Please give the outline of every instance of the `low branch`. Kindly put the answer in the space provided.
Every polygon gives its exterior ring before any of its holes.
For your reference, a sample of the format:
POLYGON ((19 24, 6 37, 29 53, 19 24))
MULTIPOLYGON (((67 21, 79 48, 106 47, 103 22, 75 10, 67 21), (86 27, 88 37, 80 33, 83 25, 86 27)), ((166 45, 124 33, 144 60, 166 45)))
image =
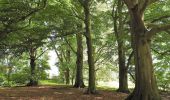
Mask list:
POLYGON ((156 2, 160 0, 149 0, 149 5, 155 3, 156 2))
POLYGON ((167 51, 160 52, 153 48, 150 49, 152 50, 156 53, 162 56, 167 55, 167 57, 170 52, 170 50, 165 50, 167 51))
POLYGON ((166 24, 168 25, 158 25, 158 26, 151 29, 150 31, 146 32, 147 37, 148 39, 152 38, 155 34, 160 32, 169 30, 170 28, 170 24, 166 24))
POLYGON ((151 23, 153 23, 157 21, 159 21, 163 19, 169 18, 170 16, 170 15, 164 15, 166 16, 162 16, 158 18, 152 20, 151 23))
POLYGON ((16 21, 11 23, 17 23, 28 18, 29 17, 34 14, 45 8, 47 4, 47 0, 43 0, 43 4, 42 7, 35 9, 24 16, 23 16, 17 20, 14 20, 16 21))
POLYGON ((56 38, 63 37, 76 34, 79 33, 83 33, 85 32, 79 30, 77 31, 66 32, 52 36, 49 36, 50 39, 56 38))
POLYGON ((94 62, 95 63, 98 61, 103 54, 101 53, 106 46, 104 45, 103 45, 97 50, 96 54, 98 54, 96 57, 96 58, 94 62))
POLYGON ((73 7, 72 10, 73 12, 75 17, 83 21, 84 21, 84 18, 83 18, 79 15, 78 14, 74 9, 73 7))
POLYGON ((73 53, 77 55, 76 49, 75 51, 74 49, 66 38, 65 39, 66 44, 70 47, 73 53))
POLYGON ((77 33, 68 32, 66 32, 62 34, 58 34, 53 36, 49 36, 50 39, 56 38, 63 37, 76 34, 77 33))
POLYGON ((59 54, 55 46, 55 53, 56 53, 58 58, 61 63, 62 59, 62 58, 59 54))
POLYGON ((133 57, 134 53, 134 52, 133 50, 129 56, 128 61, 126 67, 126 69, 128 69, 130 65, 132 57, 133 57))
POLYGON ((82 7, 83 5, 84 7, 84 0, 78 0, 82 7))
MULTIPOLYGON (((98 66, 104 63, 104 62, 110 60, 108 59, 112 59, 108 56, 106 57, 105 57, 99 62, 97 62, 95 66, 98 66)), ((94 70, 96 71, 101 70, 99 69, 103 67, 99 67, 94 70)))
POLYGON ((35 58, 35 60, 42 56, 48 49, 47 49, 44 51, 39 55, 35 58))
POLYGON ((128 73, 134 81, 135 83, 136 80, 132 74, 132 73, 128 71, 128 73))

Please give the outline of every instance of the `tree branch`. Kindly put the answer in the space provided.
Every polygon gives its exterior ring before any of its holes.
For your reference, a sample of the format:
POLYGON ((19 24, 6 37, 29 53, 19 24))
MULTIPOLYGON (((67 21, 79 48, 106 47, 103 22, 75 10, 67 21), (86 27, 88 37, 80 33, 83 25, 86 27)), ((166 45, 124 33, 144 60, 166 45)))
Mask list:
POLYGON ((159 21, 163 19, 169 18, 170 16, 170 15, 164 15, 166 16, 161 16, 157 18, 152 20, 151 23, 153 23, 157 21, 159 21))
POLYGON ((83 31, 77 30, 79 31, 74 31, 61 33, 53 36, 49 36, 50 39, 61 37, 63 37, 76 34, 79 33, 85 33, 83 31))
POLYGON ((83 5, 84 7, 84 0, 78 0, 82 7, 83 5))
POLYGON ((149 39, 153 37, 151 36, 153 36, 157 33, 164 31, 166 31, 170 29, 170 24, 166 25, 158 25, 158 26, 151 29, 150 31, 146 32, 147 38, 149 39))
POLYGON ((160 52, 153 48, 150 49, 152 50, 156 53, 162 56, 169 55, 170 51, 170 50, 165 50, 167 51, 160 52))
POLYGON ((67 39, 66 37, 65 39, 64 39, 67 44, 71 49, 73 52, 73 53, 77 55, 76 49, 75 51, 74 49, 71 45, 67 39))
POLYGON ((128 61, 126 67, 126 69, 128 69, 130 65, 132 57, 133 57, 134 53, 134 52, 133 50, 129 56, 128 61))
POLYGON ((68 36, 71 35, 75 34, 77 33, 67 32, 66 33, 60 34, 54 35, 56 36, 51 36, 51 38, 55 38, 68 36))
POLYGON ((136 80, 130 71, 128 71, 129 74, 134 81, 135 83, 136 80))
POLYGON ((149 0, 149 5, 158 1, 160 0, 149 0))
POLYGON ((98 61, 103 54, 101 53, 106 46, 104 45, 102 45, 97 51, 95 54, 99 54, 96 56, 96 58, 94 62, 95 63, 98 61))
POLYGON ((55 46, 55 50, 54 48, 56 55, 57 53, 57 56, 61 62, 62 60, 62 58, 59 54, 55 46))
POLYGON ((44 54, 48 49, 47 49, 44 51, 39 55, 34 59, 36 60, 44 54))
POLYGON ((42 7, 35 9, 24 16, 23 16, 17 20, 14 20, 16 21, 11 23, 17 23, 23 20, 24 20, 30 16, 41 10, 45 8, 47 3, 47 0, 44 0, 42 1, 43 3, 42 7))
POLYGON ((84 18, 83 18, 79 15, 78 14, 74 9, 73 7, 72 10, 73 12, 75 17, 83 21, 84 21, 84 18))

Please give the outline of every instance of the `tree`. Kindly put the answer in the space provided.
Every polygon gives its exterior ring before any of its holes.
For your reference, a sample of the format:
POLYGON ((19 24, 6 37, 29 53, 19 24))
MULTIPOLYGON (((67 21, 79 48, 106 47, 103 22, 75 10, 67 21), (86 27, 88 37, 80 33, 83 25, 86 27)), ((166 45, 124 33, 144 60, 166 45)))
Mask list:
POLYGON ((35 64, 36 56, 36 48, 31 47, 29 52, 30 56, 30 70, 31 68, 30 73, 31 71, 30 75, 31 77, 30 78, 30 82, 26 85, 29 86, 34 86, 38 85, 38 82, 35 78, 35 72, 36 62, 35 64))
POLYGON ((170 25, 162 25, 152 28, 149 30, 147 30, 143 20, 144 18, 144 13, 147 7, 153 3, 157 1, 155 0, 132 0, 134 1, 128 0, 124 0, 124 1, 128 8, 130 16, 131 26, 132 45, 132 47, 134 51, 135 65, 135 73, 136 77, 135 88, 133 92, 128 96, 127 100, 160 100, 160 98, 157 87, 155 78, 154 73, 153 67, 151 54, 150 49, 150 45, 151 37, 158 32, 166 30, 170 28, 170 25))
POLYGON ((65 72, 66 84, 70 84, 70 67, 69 69, 70 65, 71 55, 71 51, 69 47, 67 47, 66 52, 66 59, 65 57, 66 63, 67 63, 65 72))
POLYGON ((127 73, 128 69, 128 63, 126 66, 126 58, 125 51, 126 53, 125 46, 125 40, 124 38, 126 34, 124 33, 127 32, 123 30, 125 29, 124 27, 126 23, 127 15, 125 15, 123 10, 124 6, 124 5, 123 1, 122 1, 118 0, 120 1, 115 1, 114 3, 112 15, 114 23, 114 33, 117 41, 118 47, 118 56, 119 72, 119 89, 116 91, 121 92, 129 93, 127 92, 129 92, 128 87, 128 76, 127 78, 128 71, 127 73))
MULTIPOLYGON (((30 19, 28 20, 25 19, 31 18, 29 17, 33 15, 42 9, 45 8, 47 1, 47 0, 38 1, 30 2, 23 0, 10 1, 2 0, 1 3, 1 9, 0 7, 1 12, 2 12, 0 16, 1 18, 1 27, 0 32, 1 38, 3 38, 9 33, 14 32, 12 33, 17 33, 17 31, 21 30, 29 26, 30 19)), ((30 64, 32 67, 30 68, 34 69, 35 63, 34 61, 35 57, 33 57, 34 53, 34 48, 31 48, 30 53, 30 60, 31 58, 30 64)), ((33 74, 34 74, 32 70, 31 72, 33 74)), ((19 44, 14 44, 17 45, 19 44)))
POLYGON ((17 31, 18 30, 22 29, 28 25, 25 26, 25 22, 26 23, 29 21, 25 19, 27 19, 34 14, 38 12, 43 9, 46 5, 47 0, 37 1, 32 2, 34 1, 29 2, 24 0, 14 0, 16 1, 8 0, 1 0, 0 7, 1 14, 0 15, 1 18, 0 21, 1 22, 0 25, 1 26, 0 31, 1 38, 3 38, 7 35, 6 34, 17 31))
POLYGON ((9 34, 7 38, 8 41, 7 42, 8 45, 5 47, 9 47, 7 49, 11 50, 12 53, 18 56, 21 56, 24 52, 29 54, 28 60, 30 61, 30 82, 26 85, 31 86, 38 85, 38 79, 36 77, 36 71, 34 70, 38 69, 36 67, 36 60, 40 57, 47 51, 46 49, 42 50, 42 53, 40 54, 38 54, 38 49, 43 46, 46 42, 45 39, 46 39, 48 35, 47 33, 49 33, 49 29, 43 24, 40 25, 40 22, 39 22, 35 20, 33 21, 35 22, 31 21, 30 24, 31 22, 30 26, 24 29, 16 31, 17 34, 9 34))
POLYGON ((74 53, 75 55, 76 53, 76 67, 75 80, 74 87, 77 88, 83 88, 85 87, 83 79, 83 54, 84 56, 83 52, 84 48, 83 50, 83 32, 84 34, 83 24, 84 18, 81 16, 83 16, 83 12, 82 7, 76 0, 73 0, 71 3, 73 7, 71 8, 72 16, 73 14, 75 21, 76 19, 76 23, 73 23, 76 25, 76 29, 78 30, 82 30, 79 32, 75 32, 77 33, 73 32, 76 34, 76 41, 77 47, 76 45, 77 49, 77 52, 76 49, 75 51, 73 47, 70 46, 70 48, 72 48, 72 50, 74 53))
POLYGON ((83 6, 84 12, 84 14, 85 18, 84 16, 85 31, 86 31, 85 33, 87 48, 88 59, 89 73, 89 81, 88 81, 89 83, 87 92, 88 94, 92 94, 96 93, 95 80, 95 70, 94 61, 93 50, 93 46, 91 32, 91 23, 90 12, 90 8, 91 0, 87 0, 83 1, 84 0, 79 0, 80 4, 83 6))
POLYGON ((76 35, 77 45, 77 53, 76 51, 77 55, 76 68, 76 77, 74 87, 78 88, 81 87, 79 88, 84 88, 85 86, 83 80, 83 48, 82 41, 83 43, 82 38, 82 34, 81 33, 77 33, 76 35))
POLYGON ((70 84, 70 79, 72 79, 72 83, 73 85, 74 75, 75 67, 73 67, 75 62, 75 56, 73 52, 72 54, 73 46, 72 48, 72 43, 74 43, 74 41, 71 42, 72 37, 60 37, 62 38, 58 38, 54 40, 55 39, 51 39, 52 43, 53 42, 52 46, 53 46, 52 48, 54 49, 56 54, 57 54, 57 56, 59 59, 57 63, 58 68, 59 66, 59 71, 61 76, 64 76, 64 78, 63 78, 65 82, 65 84, 70 84), (55 40, 57 40, 57 43, 55 43, 55 40))

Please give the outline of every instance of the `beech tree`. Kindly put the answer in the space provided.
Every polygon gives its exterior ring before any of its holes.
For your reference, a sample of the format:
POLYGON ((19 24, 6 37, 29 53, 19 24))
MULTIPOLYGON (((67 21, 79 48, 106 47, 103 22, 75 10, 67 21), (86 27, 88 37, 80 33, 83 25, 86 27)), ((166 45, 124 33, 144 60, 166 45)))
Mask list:
MULTIPOLYGON (((56 79, 62 79, 67 85, 70 84, 70 79, 75 88, 84 88, 84 79, 88 84, 87 94, 96 94, 96 85, 103 85, 103 82, 111 82, 119 79, 119 87, 118 92, 129 92, 128 87, 128 69, 133 53, 134 55, 134 61, 131 63, 135 64, 135 90, 128 96, 127 100, 161 100, 156 82, 156 78, 161 79, 164 74, 168 78, 170 77, 167 74, 159 71, 168 71, 169 62, 169 58, 158 54, 170 54, 165 50, 169 49, 166 42, 168 41, 167 35, 170 34, 169 30, 170 28, 169 22, 170 14, 157 14, 156 12, 165 10, 169 12, 169 0, 161 0, 161 3, 156 0, 47 0, 31 0, 33 1, 25 0, 1 0, 0 5, 0 49, 3 49, 0 55, 6 54, 11 56, 8 52, 21 56, 24 51, 25 56, 22 56, 26 59, 19 59, 26 62, 17 65, 22 67, 30 65, 30 70, 27 68, 29 75, 29 86, 37 85, 38 81, 36 68, 38 70, 38 59, 47 49, 52 48, 58 56, 56 65, 59 69, 59 77, 56 79), (155 65, 157 67, 153 67, 152 56, 158 61, 155 65), (157 39, 162 42, 164 41, 159 38, 163 38, 165 43, 157 43, 157 39), (161 32, 158 37, 152 38, 155 34, 161 32), (166 7, 163 6, 162 2, 168 2, 166 7), (86 40, 86 49, 83 41, 84 37, 86 40), (83 52, 87 49, 87 55, 83 52), (151 46, 153 51, 151 56, 151 46), (43 45, 48 43, 51 45, 43 45), (130 29, 128 26, 130 23, 130 29), (158 51, 162 49, 162 52, 158 51), (41 50, 42 54, 39 54, 41 50), (27 59, 26 56, 30 56, 27 59), (83 63, 83 57, 85 58, 83 63), (132 50, 134 51, 130 54, 132 50), (117 76, 119 73, 119 78, 117 76), (156 77, 155 75, 160 75, 156 77), (164 33, 167 33, 165 36, 164 33), (11 33, 13 34, 6 34, 11 33)), ((163 82, 163 79, 158 81, 159 84, 163 82)), ((12 74, 7 75, 12 79, 12 74)), ((4 58, 0 59, 3 61, 4 58)), ((169 82, 169 78, 167 82, 169 82)))
POLYGON ((77 33, 76 35, 77 45, 77 53, 76 51, 77 56, 76 67, 76 77, 74 87, 76 87, 79 88, 77 87, 84 88, 85 87, 83 79, 83 47, 82 43, 83 45, 82 41, 83 42, 82 38, 83 38, 81 33, 77 33))
POLYGON ((136 78, 135 87, 134 91, 128 96, 127 100, 161 100, 160 95, 159 95, 153 68, 152 59, 150 49, 150 44, 152 36, 162 31, 170 29, 170 25, 157 25, 154 27, 148 30, 144 22, 144 13, 146 9, 150 5, 156 2, 158 0, 124 0, 125 4, 127 5, 130 16, 130 20, 131 24, 130 25, 131 29, 132 43, 132 47, 134 51, 135 69, 136 78))
POLYGON ((1 14, 0 15, 0 19, 1 17, 0 22, 1 22, 0 25, 1 26, 0 30, 0 34, 1 38, 5 38, 3 37, 7 35, 6 34, 17 31, 18 30, 20 30, 27 26, 28 21, 29 17, 33 15, 41 10, 45 8, 47 1, 48 0, 42 0, 35 2, 31 2, 30 0, 30 2, 23 0, 14 0, 16 1, 10 0, 1 0, 0 7, 1 14))
POLYGON ((127 36, 124 36, 128 34, 124 33, 128 31, 125 31, 125 27, 127 20, 128 15, 123 13, 125 12, 123 11, 125 7, 124 6, 124 2, 120 0, 117 1, 114 1, 113 7, 112 14, 114 25, 114 34, 116 38, 118 46, 117 51, 118 49, 118 57, 119 73, 119 89, 116 91, 121 92, 129 93, 127 92, 129 92, 128 87, 128 69, 130 60, 131 60, 132 54, 130 54, 128 59, 130 59, 128 60, 126 60, 126 54, 125 54, 127 50, 125 48, 125 43, 127 39, 124 38, 127 36), (127 61, 127 65, 126 63, 127 61))
POLYGON ((84 17, 85 31, 85 35, 87 47, 88 62, 89 70, 89 78, 88 83, 89 81, 88 86, 87 94, 88 92, 88 94, 92 94, 96 93, 95 80, 95 68, 94 63, 93 48, 92 38, 91 34, 92 36, 91 29, 91 23, 90 8, 91 0, 79 0, 79 1, 82 6, 84 10, 84 17))

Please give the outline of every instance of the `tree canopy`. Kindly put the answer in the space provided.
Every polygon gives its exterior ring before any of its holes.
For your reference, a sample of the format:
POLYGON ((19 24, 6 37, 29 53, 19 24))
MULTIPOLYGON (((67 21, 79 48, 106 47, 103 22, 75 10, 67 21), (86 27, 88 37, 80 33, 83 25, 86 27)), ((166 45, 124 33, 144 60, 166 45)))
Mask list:
POLYGON ((117 92, 130 93, 126 100, 160 100, 161 98, 159 91, 169 91, 170 87, 170 78, 169 55, 170 51, 169 47, 170 29, 170 0, 0 0, 0 73, 0 85, 5 86, 15 86, 20 85, 35 86, 39 84, 41 80, 50 79, 48 71, 50 70, 49 59, 50 59, 49 52, 53 51, 53 54, 57 56, 55 60, 55 65, 58 69, 58 76, 53 76, 52 79, 56 80, 56 82, 69 85, 70 83, 75 88, 83 88, 87 86, 86 94, 97 94, 97 86, 104 82, 111 82, 115 81, 118 83, 117 92), (134 90, 129 89, 131 83, 134 90))

